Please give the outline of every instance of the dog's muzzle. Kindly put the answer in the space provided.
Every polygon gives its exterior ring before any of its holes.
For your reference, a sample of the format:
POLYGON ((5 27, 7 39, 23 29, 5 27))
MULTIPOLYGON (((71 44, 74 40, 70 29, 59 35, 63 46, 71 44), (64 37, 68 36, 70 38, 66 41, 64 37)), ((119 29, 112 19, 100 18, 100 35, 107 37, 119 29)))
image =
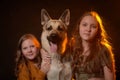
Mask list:
POLYGON ((62 40, 58 34, 53 33, 52 35, 51 33, 51 35, 47 37, 48 41, 49 41, 55 44, 59 44, 61 40, 62 40))

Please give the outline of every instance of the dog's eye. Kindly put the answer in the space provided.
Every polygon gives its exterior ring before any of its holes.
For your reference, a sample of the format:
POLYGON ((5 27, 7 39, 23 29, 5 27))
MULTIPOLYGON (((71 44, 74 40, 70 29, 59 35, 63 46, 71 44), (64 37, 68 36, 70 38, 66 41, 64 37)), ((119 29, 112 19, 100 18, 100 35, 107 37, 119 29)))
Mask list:
POLYGON ((47 26, 47 30, 52 30, 52 26, 48 27, 47 26))
POLYGON ((63 31, 63 28, 59 26, 58 25, 58 30, 61 31, 63 31))

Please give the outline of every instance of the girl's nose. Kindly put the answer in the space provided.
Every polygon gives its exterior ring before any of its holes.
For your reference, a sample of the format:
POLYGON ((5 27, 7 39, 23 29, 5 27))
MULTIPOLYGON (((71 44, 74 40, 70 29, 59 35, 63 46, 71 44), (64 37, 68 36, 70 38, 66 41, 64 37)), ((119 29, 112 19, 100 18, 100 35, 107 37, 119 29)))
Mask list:
POLYGON ((91 32, 89 31, 91 31, 91 27, 89 25, 87 28, 87 31, 91 32))
POLYGON ((28 52, 32 52, 32 49, 30 48, 28 48, 28 52))

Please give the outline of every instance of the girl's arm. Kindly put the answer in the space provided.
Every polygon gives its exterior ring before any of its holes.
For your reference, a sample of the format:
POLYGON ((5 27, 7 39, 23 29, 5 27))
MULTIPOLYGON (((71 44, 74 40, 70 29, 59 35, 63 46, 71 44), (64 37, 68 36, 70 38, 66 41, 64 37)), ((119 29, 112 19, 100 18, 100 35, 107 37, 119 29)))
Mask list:
POLYGON ((105 80, 115 80, 115 77, 113 72, 106 66, 104 66, 104 72, 105 80))

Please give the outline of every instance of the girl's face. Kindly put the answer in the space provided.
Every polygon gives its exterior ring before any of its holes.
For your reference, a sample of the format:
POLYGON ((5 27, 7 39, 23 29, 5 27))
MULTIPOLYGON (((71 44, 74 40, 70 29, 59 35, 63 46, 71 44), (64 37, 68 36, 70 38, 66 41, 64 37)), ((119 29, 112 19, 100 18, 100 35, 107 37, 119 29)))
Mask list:
POLYGON ((23 42, 21 46, 22 52, 25 57, 26 58, 30 60, 31 60, 35 59, 38 53, 38 48, 36 46, 35 42, 31 39, 27 39, 24 41, 23 42))
POLYGON ((92 16, 86 16, 84 17, 83 17, 80 23, 79 28, 79 33, 82 40, 83 42, 83 40, 86 41, 90 41, 94 39, 98 31, 98 23, 94 17, 92 16))

